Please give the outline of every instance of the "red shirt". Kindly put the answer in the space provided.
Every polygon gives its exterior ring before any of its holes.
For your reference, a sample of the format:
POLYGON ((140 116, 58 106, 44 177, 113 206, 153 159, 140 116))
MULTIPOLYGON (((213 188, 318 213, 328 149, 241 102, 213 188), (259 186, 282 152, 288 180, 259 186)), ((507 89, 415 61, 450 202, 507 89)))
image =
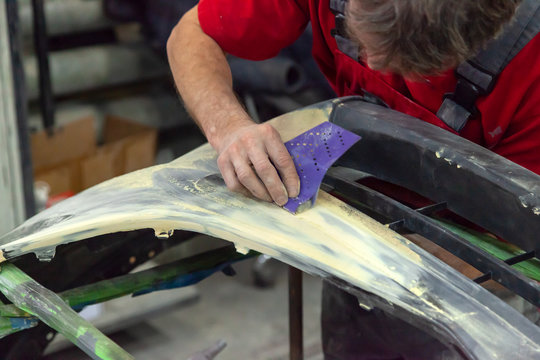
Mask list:
MULTIPOLYGON (((451 131, 435 114, 443 101, 443 95, 454 90, 456 82, 453 69, 439 76, 430 76, 418 81, 408 80, 399 75, 384 73, 372 70, 360 62, 355 61, 340 51, 330 31, 335 27, 335 19, 329 8, 329 0, 201 0, 199 4, 199 18, 203 31, 210 36, 227 52, 238 57, 253 60, 263 60, 277 55, 281 49, 293 43, 302 33, 310 21, 313 28, 313 55, 321 70, 339 96, 362 94, 362 88, 379 97, 394 109, 418 118, 451 131)), ((493 91, 476 102, 480 113, 469 121, 460 135, 493 151, 535 172, 540 174, 540 36, 536 36, 507 66, 501 74, 493 91)))

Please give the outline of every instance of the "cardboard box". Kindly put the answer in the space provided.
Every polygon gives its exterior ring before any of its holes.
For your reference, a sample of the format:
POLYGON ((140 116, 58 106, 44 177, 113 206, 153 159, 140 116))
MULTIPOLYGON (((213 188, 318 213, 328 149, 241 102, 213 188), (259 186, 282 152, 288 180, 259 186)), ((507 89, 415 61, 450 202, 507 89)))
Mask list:
POLYGON ((80 163, 81 171, 81 189, 85 189, 109 179, 120 175, 124 173, 124 158, 123 154, 124 148, 124 143, 120 141, 117 143, 107 144, 101 147, 92 155, 82 159, 80 163))
POLYGON ((87 117, 70 123, 64 126, 57 128, 52 136, 49 136, 44 130, 31 135, 31 149, 34 173, 38 173, 43 171, 52 169, 60 165, 89 155, 95 152, 97 146, 96 141, 96 135, 93 118, 87 117))
POLYGON ((109 179, 126 173, 153 165, 156 151, 157 133, 155 129, 115 116, 109 116, 105 119, 104 130, 104 144, 97 146, 93 119, 86 118, 73 122, 59 130, 51 138, 44 132, 34 134, 31 138, 35 180, 47 181, 51 189, 51 196, 68 191, 76 193, 109 179))
POLYGON ((65 165, 62 165, 52 169, 43 171, 35 174, 34 179, 36 181, 42 181, 48 184, 50 188, 50 195, 55 195, 67 192, 72 191, 78 187, 77 179, 79 178, 76 164, 69 164, 65 165))

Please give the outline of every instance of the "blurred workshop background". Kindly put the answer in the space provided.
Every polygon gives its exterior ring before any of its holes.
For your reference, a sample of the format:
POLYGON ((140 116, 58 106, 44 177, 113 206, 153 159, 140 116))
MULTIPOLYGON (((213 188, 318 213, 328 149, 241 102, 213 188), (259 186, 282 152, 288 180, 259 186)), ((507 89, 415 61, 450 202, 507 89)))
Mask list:
MULTIPOLYGON (((165 47, 169 33, 184 13, 197 3, 192 0, 6 0, 0 7, 0 102, 3 119, 0 123, 0 161, 2 173, 0 188, 0 236, 34 214, 87 188, 113 177, 145 167, 171 161, 206 141, 184 109, 176 93, 166 58, 165 47)), ((287 280, 285 267, 269 258, 260 257, 238 265, 236 277, 224 279, 221 273, 193 287, 116 300, 84 309, 85 315, 139 359, 187 359, 190 355, 223 338, 229 345, 217 359, 288 359, 287 280)), ((297 108, 333 97, 332 92, 310 56, 311 35, 309 27, 300 39, 272 60, 253 62, 230 57, 236 91, 254 120, 263 121, 297 108)), ((128 255, 124 268, 137 270, 224 244, 215 238, 199 241, 196 237, 188 242, 179 240, 167 246, 168 251, 158 255, 164 248, 128 255)), ((319 319, 321 281, 305 276, 305 359, 321 359, 319 319)), ((46 349, 46 359, 82 359, 86 356, 58 335, 46 349)), ((31 336, 44 338, 47 345, 54 335, 45 331, 37 335, 21 335, 5 338, 0 343, 3 355, 19 347, 29 347, 31 336)), ((94 271, 98 265, 94 264, 83 271, 94 271)))

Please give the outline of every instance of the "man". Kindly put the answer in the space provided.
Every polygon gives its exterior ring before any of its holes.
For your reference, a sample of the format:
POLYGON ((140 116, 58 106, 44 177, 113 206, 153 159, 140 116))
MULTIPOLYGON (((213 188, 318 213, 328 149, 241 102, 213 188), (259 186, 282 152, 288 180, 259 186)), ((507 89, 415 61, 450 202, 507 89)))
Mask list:
MULTIPOLYGON (((218 154, 218 164, 228 188, 280 205, 299 193, 299 180, 291 160, 276 131, 268 124, 253 124, 232 91, 232 80, 225 53, 253 60, 262 60, 273 56, 296 39, 310 21, 313 28, 313 56, 338 96, 372 94, 394 109, 455 132, 436 116, 446 94, 454 91, 456 84, 455 67, 478 52, 513 16, 519 0, 349 0, 345 10, 345 24, 341 29, 331 8, 336 0, 201 0, 198 6, 186 13, 173 32, 168 43, 169 58, 176 84, 186 106, 218 154), (344 52, 336 32, 358 45, 344 52)), ((519 52, 500 74, 492 91, 476 101, 477 112, 458 134, 540 174, 540 36, 536 36, 519 52)), ((349 312, 356 305, 354 299, 335 291, 326 291, 323 302, 324 307, 336 307, 332 313, 323 314, 323 324, 335 331, 323 329, 326 359, 425 359, 445 358, 447 352, 441 344, 401 324, 395 329, 396 320, 379 313, 374 323, 362 316, 375 313, 355 311, 355 315, 349 312), (373 327, 372 333, 366 328, 358 330, 365 323, 373 327), (405 345, 401 347, 394 343, 400 339, 405 345), (342 327, 347 322, 356 324, 352 327, 342 327)))

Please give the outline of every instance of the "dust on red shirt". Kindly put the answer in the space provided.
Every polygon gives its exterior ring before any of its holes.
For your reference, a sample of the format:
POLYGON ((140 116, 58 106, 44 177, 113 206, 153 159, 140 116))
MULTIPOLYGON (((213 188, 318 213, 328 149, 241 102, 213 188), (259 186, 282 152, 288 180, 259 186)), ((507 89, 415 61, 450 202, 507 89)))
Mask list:
MULTIPOLYGON (((350 58, 339 50, 331 32, 335 25, 334 16, 330 10, 328 0, 201 0, 198 6, 199 18, 203 31, 210 36, 227 52, 235 56, 252 60, 263 60, 277 55, 281 50, 294 42, 302 33, 311 20, 313 31, 313 55, 321 70, 339 96, 362 94, 363 89, 379 97, 392 108, 451 131, 435 114, 443 101, 443 95, 454 91, 456 82, 453 68, 438 76, 429 76, 417 81, 408 80, 399 75, 378 72, 370 69, 365 65, 350 58)), ((491 93, 476 102, 480 114, 469 120, 460 135, 491 150, 528 169, 540 174, 540 36, 536 36, 507 66, 500 75, 495 87, 491 93)))

